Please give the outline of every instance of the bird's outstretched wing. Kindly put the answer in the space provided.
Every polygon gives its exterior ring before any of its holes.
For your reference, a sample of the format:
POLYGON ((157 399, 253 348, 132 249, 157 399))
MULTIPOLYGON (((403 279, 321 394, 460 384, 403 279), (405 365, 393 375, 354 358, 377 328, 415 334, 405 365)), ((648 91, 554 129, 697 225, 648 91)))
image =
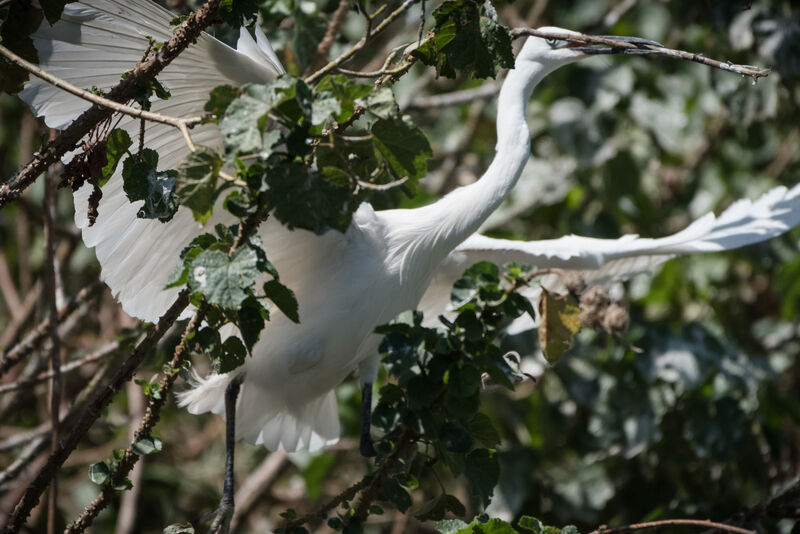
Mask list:
MULTIPOLYGON (((137 218, 136 214, 142 202, 129 202, 122 188, 119 172, 103 187, 97 222, 91 227, 86 217, 90 187, 86 186, 75 193, 76 220, 87 246, 95 247, 104 279, 129 315, 154 322, 173 301, 178 290, 163 290, 167 277, 175 265, 180 250, 202 230, 187 209, 181 208, 169 223, 137 218)), ((163 42, 171 37, 170 22, 175 16, 151 0, 83 0, 65 5, 63 17, 51 27, 45 20, 33 36, 43 69, 82 88, 108 90, 143 57, 152 39, 163 42)), ((283 69, 260 28, 256 27, 256 42, 243 27, 236 51, 205 33, 157 77, 172 93, 170 100, 154 100, 151 110, 176 117, 200 116, 210 91, 218 85, 269 81, 282 73, 283 69)), ((32 76, 19 96, 52 128, 63 129, 91 105, 87 102, 32 76)), ((159 169, 175 168, 189 151, 175 127, 147 122, 144 145, 159 152, 159 169)), ((215 124, 197 126, 192 132, 193 142, 220 149, 223 139, 215 124)), ((138 139, 139 120, 124 115, 116 126, 128 131, 132 139, 138 139)), ((210 223, 226 222, 224 213, 217 213, 210 223)))
POLYGON ((453 282, 471 265, 484 259, 501 265, 512 261, 532 265, 541 268, 556 268, 581 272, 587 283, 601 285, 628 279, 640 273, 652 272, 663 263, 673 257, 693 253, 729 250, 766 240, 781 234, 800 224, 800 183, 792 188, 780 187, 773 189, 754 201, 745 199, 735 202, 718 217, 711 213, 705 215, 680 232, 667 237, 655 239, 629 235, 616 239, 598 239, 571 235, 559 239, 538 241, 520 241, 491 238, 475 233, 455 249, 441 265, 420 304, 420 310, 434 317, 446 309, 453 282))

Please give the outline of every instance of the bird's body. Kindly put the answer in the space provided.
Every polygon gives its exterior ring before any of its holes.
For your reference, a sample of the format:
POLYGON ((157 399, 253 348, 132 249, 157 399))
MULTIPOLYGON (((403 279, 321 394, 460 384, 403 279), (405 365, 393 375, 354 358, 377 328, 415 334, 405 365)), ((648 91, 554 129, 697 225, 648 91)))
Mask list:
MULTIPOLYGON (((633 244, 634 239, 597 244, 573 237, 551 243, 498 241, 474 233, 516 182, 531 152, 524 110, 534 86, 553 69, 584 57, 577 48, 558 48, 532 37, 517 57, 516 67, 506 77, 499 101, 497 154, 482 179, 420 209, 376 211, 362 203, 346 233, 329 231, 320 237, 304 230, 288 230, 271 217, 259 229, 265 251, 280 273, 281 281, 297 294, 300 321, 297 325, 275 310, 245 365, 228 375, 210 375, 180 397, 192 412, 224 413, 224 391, 235 374, 245 376, 237 407, 237 435, 278 450, 316 449, 338 439, 339 425, 333 388, 358 366, 367 383, 376 374, 378 337, 373 328, 418 305, 433 317, 445 309, 451 281, 471 263, 480 259, 521 260, 542 267, 557 261, 562 268, 599 269, 616 261, 616 278, 621 279, 676 254, 715 249, 695 244, 714 241, 721 248, 732 248, 779 234, 799 222, 800 188, 779 192, 759 215, 741 214, 724 221, 733 240, 712 240, 722 227, 705 226, 678 239, 633 244), (745 238, 734 239, 739 229, 745 238)), ((183 247, 204 229, 193 221, 190 211, 182 207, 168 224, 136 218, 139 203, 130 203, 122 190, 122 178, 117 174, 104 188, 96 225, 90 227, 85 216, 89 187, 76 191, 76 219, 87 245, 95 247, 103 278, 130 315, 154 322, 172 302, 178 290, 163 289, 183 247)), ((43 67, 80 86, 108 88, 139 59, 148 45, 147 36, 165 39, 171 14, 148 0, 86 0, 66 5, 63 20, 50 27, 45 22, 34 37, 43 67)), ((244 30, 235 51, 205 34, 159 76, 174 94, 169 102, 155 102, 152 109, 176 116, 200 115, 209 91, 217 85, 268 81, 283 72, 265 38, 257 29, 255 42, 244 30)), ((20 96, 53 127, 65 127, 87 104, 33 79, 20 96)), ((167 125, 149 124, 145 135, 146 145, 160 151, 159 169, 174 168, 188 152, 179 133, 167 125)), ((224 140, 215 125, 204 125, 192 132, 197 143, 219 148, 224 140)), ((230 214, 218 208, 208 224, 236 222, 230 214)), ((136 134, 139 120, 123 118, 119 125, 136 134)))

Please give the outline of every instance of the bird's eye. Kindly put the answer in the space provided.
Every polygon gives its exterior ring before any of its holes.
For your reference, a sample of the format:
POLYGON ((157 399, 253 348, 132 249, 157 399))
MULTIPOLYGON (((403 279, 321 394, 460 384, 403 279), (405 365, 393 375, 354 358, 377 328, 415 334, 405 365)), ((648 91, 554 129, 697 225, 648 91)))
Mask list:
POLYGON ((546 43, 552 48, 556 48, 560 43, 561 41, 557 39, 546 39, 546 43))

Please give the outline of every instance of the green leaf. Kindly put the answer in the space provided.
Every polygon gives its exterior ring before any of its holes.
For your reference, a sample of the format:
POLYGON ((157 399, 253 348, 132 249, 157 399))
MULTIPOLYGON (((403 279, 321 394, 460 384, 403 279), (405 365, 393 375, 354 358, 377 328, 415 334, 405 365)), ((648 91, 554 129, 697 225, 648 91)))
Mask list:
POLYGON ((132 444, 131 449, 132 447, 133 452, 140 456, 149 454, 153 452, 159 452, 162 448, 162 444, 161 440, 153 438, 142 438, 132 444))
MULTIPOLYGON (((464 505, 453 495, 443 494, 423 504, 413 512, 415 516, 419 521, 437 521, 443 519, 444 515, 449 511, 458 516, 463 516, 466 512, 464 505)), ((463 525, 462 529, 467 525, 459 521, 463 525)), ((439 529, 439 523, 436 528, 439 529)))
POLYGON ((175 171, 157 171, 158 153, 151 149, 144 149, 141 156, 136 155, 130 156, 123 162, 123 189, 131 202, 143 200, 144 204, 137 213, 137 218, 158 219, 164 222, 169 221, 174 215, 178 208, 178 200, 174 193, 175 183, 175 171))
POLYGON ((481 448, 474 450, 467 455, 465 469, 465 474, 469 483, 470 493, 481 503, 486 507, 490 503, 494 488, 497 484, 499 477, 499 466, 495 452, 491 450, 481 448))
POLYGON ((530 531, 534 532, 536 534, 541 534, 544 527, 543 523, 541 521, 534 517, 523 515, 519 520, 518 524, 520 528, 530 531))
POLYGON ((457 70, 479 78, 495 77, 499 68, 512 68, 515 62, 507 29, 496 22, 473 0, 456 0, 443 3, 434 13, 436 24, 434 36, 410 53, 427 65, 435 66, 438 75, 454 78, 457 70))
POLYGON ((277 280, 273 279, 265 283, 263 287, 265 295, 292 321, 296 323, 300 322, 298 310, 298 304, 293 291, 281 283, 277 280))
POLYGON ((481 375, 477 368, 470 363, 466 363, 460 367, 456 365, 451 366, 449 370, 448 387, 448 393, 456 397, 464 398, 472 396, 478 392, 482 384, 481 375))
POLYGON ((477 523, 474 520, 472 524, 474 526, 472 534, 518 534, 511 524, 500 519, 494 518, 482 523, 477 523))
POLYGON ((65 4, 73 0, 40 0, 40 4, 45 17, 51 26, 54 24, 61 18, 65 4))
POLYGON ((101 188, 111 178, 117 167, 119 162, 126 153, 132 144, 132 141, 127 131, 118 128, 111 131, 106 140, 106 158, 107 162, 102 171, 102 178, 97 185, 101 188))
POLYGON ((89 477, 92 482, 99 485, 103 485, 109 478, 111 474, 111 471, 108 465, 104 462, 96 462, 98 463, 91 464, 89 470, 89 477))
POLYGON ((488 448, 494 448, 500 444, 501 440, 497 431, 490 418, 483 413, 479 412, 473 415, 466 423, 466 427, 476 441, 481 445, 488 448))
POLYGON ((418 128, 407 123, 400 118, 393 119, 380 119, 373 124, 371 130, 376 148, 387 162, 394 176, 398 179, 407 176, 409 180, 409 186, 414 189, 418 180, 427 174, 427 159, 432 156, 432 150, 426 137, 418 128))
POLYGON ((580 308, 575 298, 571 295, 560 296, 542 288, 539 304, 541 320, 538 332, 540 344, 544 355, 550 364, 557 362, 570 345, 574 337, 579 331, 581 326, 580 319, 580 308))
POLYGON ((244 342, 249 352, 251 352, 253 347, 258 340, 265 325, 265 320, 268 319, 268 313, 255 297, 249 296, 243 303, 238 312, 238 319, 237 323, 244 342))
MULTIPOLYGON (((42 21, 42 11, 34 7, 31 2, 16 1, 10 3, 5 19, 0 26, 0 40, 5 47, 10 49, 23 58, 35 64, 39 64, 39 58, 37 50, 30 35, 39 27, 42 21)), ((9 61, 0 60, 0 91, 13 94, 22 90, 24 82, 30 78, 26 70, 9 61)))
POLYGON ((468 430, 459 422, 455 420, 451 420, 443 423, 440 429, 439 436, 443 444, 448 451, 458 453, 466 453, 472 449, 474 441, 468 430))
POLYGON ((219 155, 210 148, 199 146, 197 150, 188 154, 178 167, 176 181, 176 192, 181 204, 189 207, 192 211, 194 218, 202 224, 205 224, 213 212, 217 182, 222 161, 219 155))
POLYGON ((442 534, 457 534, 461 531, 467 528, 469 525, 463 521, 455 519, 449 519, 447 520, 440 521, 435 524, 436 531, 442 534))
POLYGON ((316 125, 320 125, 330 118, 337 116, 341 111, 341 107, 338 100, 333 93, 326 91, 315 92, 312 104, 311 124, 316 125))
POLYGON ((259 276, 256 253, 250 247, 243 247, 236 250, 230 257, 224 252, 216 250, 206 250, 200 253, 191 263, 189 270, 189 286, 193 292, 201 292, 211 304, 216 304, 228 309, 237 309, 248 296, 247 289, 253 285, 259 276))
POLYGON ((228 107, 238 94, 238 90, 230 85, 221 85, 214 88, 209 95, 209 99, 204 105, 204 111, 219 117, 224 115, 228 107))
POLYGON ((370 93, 366 101, 367 107, 370 112, 380 119, 387 119, 398 118, 400 114, 398 105, 392 90, 390 87, 384 86, 379 89, 370 93))
POLYGON ((214 364, 218 373, 227 373, 232 371, 244 364, 247 354, 247 350, 242 341, 237 336, 230 336, 221 344, 221 354, 219 360, 214 364))
POLYGON ((392 503, 400 512, 404 512, 410 508, 412 504, 411 498, 407 491, 392 477, 390 477, 385 479, 381 485, 378 497, 380 500, 392 503))

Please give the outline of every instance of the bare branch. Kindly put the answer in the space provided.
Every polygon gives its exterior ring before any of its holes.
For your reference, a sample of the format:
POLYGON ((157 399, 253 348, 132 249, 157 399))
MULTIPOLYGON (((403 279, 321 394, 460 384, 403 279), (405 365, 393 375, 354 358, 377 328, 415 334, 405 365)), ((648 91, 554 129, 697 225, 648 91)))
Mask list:
MULTIPOLYGON (((155 77, 198 37, 206 27, 215 21, 221 0, 209 0, 202 7, 190 15, 175 31, 169 41, 157 50, 150 53, 125 75, 121 81, 107 93, 106 99, 117 102, 127 102, 133 97, 142 83, 155 77)), ((8 181, 0 187, 0 208, 17 197, 51 164, 55 162, 67 152, 75 148, 81 139, 91 131, 97 124, 110 117, 115 111, 107 107, 96 103, 74 121, 53 141, 49 143, 34 155, 33 159, 8 181)))
POLYGON ((589 534, 621 534, 645 529, 669 526, 695 526, 707 528, 713 528, 739 534, 755 534, 755 531, 733 526, 706 520, 682 519, 669 519, 667 520, 653 521, 618 527, 610 528, 602 526, 589 534))
POLYGON ((141 457, 134 451, 133 446, 138 440, 148 437, 160 418, 160 412, 183 366, 184 362, 189 355, 188 344, 188 335, 193 333, 203 320, 208 306, 204 303, 195 313, 187 326, 168 366, 169 370, 165 372, 159 383, 160 396, 149 396, 143 419, 135 432, 131 445, 126 449, 115 470, 111 475, 98 496, 88 505, 77 519, 64 530, 65 534, 76 534, 82 532, 91 525, 94 519, 109 503, 116 492, 115 487, 122 483, 141 457))
POLYGON ((378 12, 368 17, 368 25, 366 34, 355 45, 314 73, 306 77, 305 81, 310 84, 315 82, 325 75, 337 68, 342 64, 350 59, 353 55, 364 47, 368 41, 381 32, 419 0, 404 0, 404 2, 395 10, 388 15, 373 29, 371 27, 371 22, 378 12))
POLYGON ((315 55, 304 73, 307 76, 320 67, 326 59, 330 50, 341 31, 341 28, 346 18, 350 5, 350 0, 340 0, 336 10, 333 15, 323 38, 318 45, 315 55))
POLYGON ((18 532, 49 483, 92 425, 100 416, 104 407, 108 405, 125 382, 131 378, 136 369, 155 346, 158 341, 172 325, 189 303, 189 290, 183 290, 158 322, 135 347, 125 361, 115 368, 110 384, 94 392, 88 401, 85 409, 77 416, 75 421, 64 427, 70 427, 70 432, 60 440, 58 450, 50 456, 45 464, 28 487, 11 514, 2 534, 12 534, 18 532))
POLYGON ((560 40, 587 45, 602 44, 619 50, 623 53, 643 55, 661 55, 695 62, 723 70, 750 77, 755 83, 758 78, 768 76, 770 71, 755 66, 734 64, 728 61, 720 61, 705 57, 701 54, 667 48, 654 45, 637 43, 636 44, 611 38, 555 32, 545 32, 529 28, 516 28, 510 31, 512 39, 527 35, 548 39, 560 40))
MULTIPOLYGON (((48 331, 49 319, 41 323, 22 341, 17 345, 0 355, 0 377, 13 366, 33 351, 46 336, 48 331)), ((103 282, 97 281, 79 291, 77 295, 68 301, 64 307, 58 311, 58 322, 62 322, 88 300, 94 297, 104 286, 103 282)))
POLYGON ((408 103, 403 111, 445 107, 463 104, 472 102, 478 99, 486 99, 494 97, 499 92, 503 82, 499 80, 484 83, 480 86, 464 90, 418 98, 408 103))
MULTIPOLYGON (((60 372, 61 362, 61 343, 58 330, 59 322, 59 311, 57 305, 57 271, 54 228, 56 215, 56 182, 55 165, 51 165, 47 172, 45 180, 45 190, 43 211, 45 223, 44 228, 46 260, 46 298, 48 302, 49 313, 47 328, 50 340, 50 367, 52 375, 50 390, 50 411, 51 427, 50 432, 51 454, 58 452, 59 432, 59 412, 61 397, 61 376, 60 372)), ((57 477, 53 477, 48 495, 47 526, 47 534, 55 534, 57 514, 57 477)))
MULTIPOLYGON (((80 359, 65 364, 60 367, 60 373, 63 375, 91 363, 99 361, 115 351, 119 348, 119 341, 114 341, 80 359)), ((20 380, 5 384, 0 384, 0 394, 6 393, 24 388, 27 388, 35 384, 49 380, 53 375, 53 371, 49 370, 27 380, 20 380)))

